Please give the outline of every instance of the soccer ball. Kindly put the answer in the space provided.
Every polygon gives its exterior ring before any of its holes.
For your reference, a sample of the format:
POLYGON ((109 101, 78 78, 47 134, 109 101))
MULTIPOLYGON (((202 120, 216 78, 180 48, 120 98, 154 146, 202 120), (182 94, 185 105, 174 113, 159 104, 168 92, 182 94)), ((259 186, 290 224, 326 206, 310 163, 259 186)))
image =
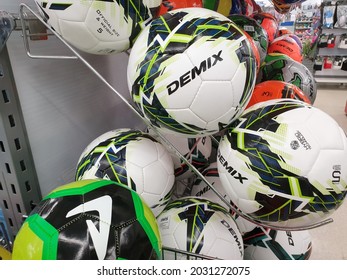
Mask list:
POLYGON ((94 54, 105 54, 118 53, 129 49, 140 32, 157 14, 162 0, 156 0, 112 1, 84 0, 35 0, 41 14, 45 21, 59 34, 68 42, 79 50, 94 54))
POLYGON ((254 39, 248 33, 244 31, 244 33, 249 42, 250 45, 254 56, 256 61, 256 70, 258 73, 260 66, 261 62, 260 55, 258 48, 254 39))
POLYGON ((311 104, 310 100, 304 93, 301 89, 294 85, 286 82, 274 80, 268 80, 270 81, 265 81, 258 84, 255 87, 250 100, 246 108, 246 109, 255 104, 261 102, 274 99, 282 99, 288 98, 295 99, 311 104))
MULTIPOLYGON (((250 16, 257 12, 257 9, 255 5, 255 0, 243 0, 242 3, 242 14, 246 16, 250 16)), ((233 3, 234 5, 234 1, 232 1, 233 3)))
POLYGON ((156 217, 162 211, 169 200, 175 179, 174 172, 174 167, 172 159, 165 147, 149 135, 138 130, 128 129, 117 129, 105 133, 90 143, 82 153, 78 161, 75 178, 79 180, 99 178, 111 180, 125 185, 136 191, 150 207, 156 217))
POLYGON ((268 49, 268 53, 280 53, 284 54, 288 56, 292 59, 296 61, 301 63, 303 58, 302 54, 302 50, 300 46, 295 40, 295 39, 289 36, 282 36, 273 40, 273 42, 269 45, 268 49))
POLYGON ((257 227, 255 229, 243 235, 244 247, 244 259, 247 260, 309 260, 312 250, 312 239, 308 230, 296 231, 290 231, 274 230, 269 228, 257 227))
POLYGON ((275 11, 281 14, 286 14, 292 10, 295 6, 293 4, 283 3, 280 1, 276 0, 272 0, 272 1, 275 11))
POLYGON ((202 173, 205 179, 214 187, 215 191, 210 188, 201 178, 197 178, 191 188, 191 196, 199 197, 211 201, 224 207, 231 214, 235 221, 241 234, 248 232, 252 230, 257 226, 253 223, 238 215, 230 206, 236 207, 234 203, 230 199, 227 194, 220 180, 218 172, 217 162, 212 162, 202 173), (228 204, 217 195, 216 192, 226 200, 228 204))
POLYGON ((342 203, 346 195, 347 185, 347 139, 344 132, 334 119, 322 111, 303 102, 291 99, 278 99, 259 103, 252 106, 226 131, 218 147, 218 170, 221 182, 227 194, 240 211, 265 225, 281 226, 290 229, 312 225, 322 221, 332 214, 342 203))
MULTIPOLYGON (((233 8, 234 8, 236 0, 202 0, 202 7, 208 9, 215 11, 225 16, 229 16, 230 13, 233 8)), ((241 13, 241 7, 239 3, 237 3, 240 10, 241 13)))
POLYGON ((213 186, 215 190, 211 189, 211 187, 206 184, 201 178, 197 178, 191 188, 191 196, 200 197, 209 200, 222 206, 230 212, 230 199, 227 195, 221 183, 219 178, 217 166, 217 162, 213 162, 208 167, 204 169, 201 173, 208 182, 213 186), (227 205, 217 194, 217 193, 225 199, 228 203, 227 205))
POLYGON ((181 8, 196 7, 202 7, 202 0, 163 0, 159 10, 159 16, 164 14, 170 11, 181 8))
MULTIPOLYGON (((242 237, 233 218, 227 212, 224 208, 219 205, 204 199, 192 197, 186 197, 170 202, 157 219, 162 240, 163 247, 174 249, 183 250, 187 252, 209 257, 221 259, 226 259, 239 260, 243 259, 243 246, 242 237)), ((173 259, 175 253, 163 251, 163 259, 173 259)), ((176 259, 190 259, 186 255, 177 253, 176 259)))
POLYGON ((143 115, 157 128, 191 137, 199 137, 214 134, 231 123, 241 114, 249 99, 255 83, 256 69, 256 60, 248 40, 242 31, 231 20, 216 12, 202 8, 187 8, 174 10, 154 20, 141 32, 132 49, 129 58, 127 76, 129 89, 134 102, 143 115))
MULTIPOLYGON (((234 14, 245 14, 247 13, 246 9, 248 8, 246 6, 250 3, 247 3, 241 0, 231 0, 231 9, 229 13, 229 15, 234 14)), ((210 0, 204 0, 207 2, 210 0)))
POLYGON ((278 35, 279 37, 287 34, 294 34, 293 32, 285 27, 280 27, 278 31, 278 35))
POLYGON ((271 43, 277 36, 279 25, 277 20, 272 14, 265 12, 259 12, 261 13, 256 13, 251 16, 264 28, 267 33, 268 37, 268 43, 271 44, 271 43))
POLYGON ((255 43, 259 53, 260 57, 260 63, 262 64, 264 61, 267 54, 268 44, 268 37, 267 33, 263 27, 254 19, 251 17, 243 15, 233 14, 235 15, 230 15, 228 18, 230 19, 246 32, 252 37, 255 43))
POLYGON ((21 227, 14 241, 12 258, 16 260, 107 260, 125 259, 139 260, 161 259, 161 240, 156 219, 146 204, 137 193, 126 187, 108 180, 83 180, 58 187, 49 194, 37 205, 21 227))
MULTIPOLYGON (((301 51, 303 47, 300 37, 296 35, 293 33, 286 33, 288 34, 279 35, 279 36, 275 38, 275 40, 279 40, 284 39, 288 37, 289 37, 295 40, 295 41, 300 48, 301 51)), ((284 33, 282 28, 281 34, 282 33, 284 33)), ((279 32, 280 34, 280 31, 279 32)))
MULTIPOLYGON (((177 134, 160 133, 181 155, 183 155, 188 162, 198 170, 200 171, 209 165, 209 159, 211 155, 212 151, 212 141, 211 137, 207 136, 193 138, 187 137, 177 134)), ((169 147, 167 143, 157 136, 155 134, 151 128, 148 128, 148 132, 156 138, 160 142, 166 147, 171 156, 173 160, 175 170, 175 174, 176 180, 182 180, 187 179, 194 176, 195 172, 187 165, 173 149, 169 147)))
POLYGON ((290 83, 300 88, 310 100, 313 105, 316 98, 317 92, 317 88, 315 80, 312 74, 306 66, 299 62, 294 60, 287 56, 286 57, 280 56, 277 60, 275 55, 275 59, 262 65, 257 76, 257 83, 270 80, 278 80, 290 83))
POLYGON ((278 5, 279 3, 286 4, 294 4, 300 1, 301 0, 275 0, 277 3, 278 5))
POLYGON ((264 62, 267 63, 269 63, 275 60, 282 59, 287 60, 285 59, 290 59, 287 55, 279 53, 268 53, 265 58, 264 62))

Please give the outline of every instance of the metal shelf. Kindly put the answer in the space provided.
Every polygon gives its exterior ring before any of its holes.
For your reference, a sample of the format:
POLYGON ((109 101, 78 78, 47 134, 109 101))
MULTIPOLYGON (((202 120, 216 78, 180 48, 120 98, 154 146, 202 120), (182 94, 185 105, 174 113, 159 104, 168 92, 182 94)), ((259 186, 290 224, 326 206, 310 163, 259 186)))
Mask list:
POLYGON ((322 75, 324 76, 316 76, 315 79, 317 83, 327 83, 342 84, 346 84, 347 82, 347 77, 330 77, 326 76, 322 75))
MULTIPOLYGON (((340 35, 346 33, 347 33, 347 29, 337 28, 329 28, 321 27, 321 34, 335 34, 335 44, 334 48, 317 48, 316 57, 320 56, 321 57, 325 57, 330 56, 334 57, 339 56, 347 56, 347 49, 338 48, 338 44, 340 40, 340 35)), ((347 84, 347 71, 336 69, 324 69, 320 70, 314 70, 314 76, 317 83, 326 83, 343 84, 347 84)), ((322 9, 323 9, 324 5, 327 5, 327 1, 324 1, 321 6, 321 13, 323 13, 322 9)), ((322 16, 321 19, 322 21, 322 16)))

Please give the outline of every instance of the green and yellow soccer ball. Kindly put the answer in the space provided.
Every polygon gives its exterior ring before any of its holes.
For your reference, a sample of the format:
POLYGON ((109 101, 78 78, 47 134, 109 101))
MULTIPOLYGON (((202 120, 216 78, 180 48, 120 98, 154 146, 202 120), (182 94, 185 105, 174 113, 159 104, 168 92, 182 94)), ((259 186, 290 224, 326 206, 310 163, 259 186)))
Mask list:
POLYGON ((127 259, 136 260, 161 259, 161 240, 156 220, 151 210, 135 191, 109 180, 83 180, 62 186, 54 190, 41 201, 25 221, 19 231, 14 241, 12 258, 16 260, 108 260, 127 259))

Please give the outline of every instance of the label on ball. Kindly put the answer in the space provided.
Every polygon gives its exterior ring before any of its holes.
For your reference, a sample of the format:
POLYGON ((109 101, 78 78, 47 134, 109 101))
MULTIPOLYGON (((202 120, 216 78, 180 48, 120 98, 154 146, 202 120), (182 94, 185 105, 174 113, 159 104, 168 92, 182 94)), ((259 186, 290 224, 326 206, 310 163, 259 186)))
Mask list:
POLYGON ((196 66, 194 67, 189 71, 181 75, 179 79, 172 82, 167 86, 168 94, 170 95, 177 91, 180 87, 182 87, 186 85, 193 80, 202 73, 206 71, 216 65, 218 61, 223 61, 223 58, 221 57, 222 51, 221 49, 218 53, 213 55, 202 61, 198 67, 196 66))

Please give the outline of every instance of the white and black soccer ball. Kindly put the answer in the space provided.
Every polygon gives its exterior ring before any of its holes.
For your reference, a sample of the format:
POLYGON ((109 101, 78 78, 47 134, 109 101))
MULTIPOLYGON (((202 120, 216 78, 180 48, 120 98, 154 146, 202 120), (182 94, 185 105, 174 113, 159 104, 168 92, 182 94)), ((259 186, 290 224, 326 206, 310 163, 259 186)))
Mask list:
POLYGON ((327 114, 319 109, 298 100, 282 99, 258 103, 250 107, 226 132, 219 144, 217 157, 219 177, 227 194, 239 210, 265 225, 279 226, 286 229, 309 226, 322 221, 331 215, 344 201, 347 191, 347 139, 345 133, 335 120, 327 114))
POLYGON ((317 86, 314 78, 312 73, 306 66, 299 62, 292 59, 286 55, 282 55, 277 58, 265 63, 261 66, 257 76, 257 83, 272 80, 277 80, 286 82, 294 85, 300 88, 304 93, 310 100, 313 105, 316 98, 317 92, 317 86))
MULTIPOLYGON (((208 200, 195 197, 183 197, 169 203, 161 214, 157 218, 159 229, 161 235, 163 248, 168 248, 172 250, 179 250, 199 255, 203 258, 207 257, 220 259, 243 260, 243 244, 242 237, 233 218, 223 207, 208 200)), ((183 253, 174 253, 168 250, 163 249, 163 259, 190 259, 189 256, 183 253)))
POLYGON ((78 49, 93 54, 105 54, 118 53, 129 49, 138 35, 142 30, 158 13, 162 0, 147 0, 119 1, 113 0, 109 1, 89 0, 35 0, 43 19, 59 34, 69 43, 78 49))
POLYGON ((136 191, 148 205, 156 217, 162 211, 171 198, 171 194, 175 179, 173 162, 171 157, 163 145, 158 142, 148 134, 138 130, 128 129, 117 129, 105 133, 94 140, 86 147, 79 158, 76 170, 76 180, 92 179, 99 178, 111 180, 127 186, 136 191))
POLYGON ((216 133, 236 119, 242 112, 249 100, 254 87, 256 74, 256 60, 248 40, 243 31, 229 19, 221 14, 208 9, 200 8, 187 8, 173 10, 155 19, 141 32, 132 49, 129 57, 127 75, 128 85, 133 101, 146 118, 155 126, 166 131, 194 137, 209 135, 216 133))
POLYGON ((312 250, 312 238, 308 230, 296 231, 284 231, 261 227, 256 227, 251 231, 243 235, 244 247, 244 259, 247 260, 307 260, 310 258, 312 250))

